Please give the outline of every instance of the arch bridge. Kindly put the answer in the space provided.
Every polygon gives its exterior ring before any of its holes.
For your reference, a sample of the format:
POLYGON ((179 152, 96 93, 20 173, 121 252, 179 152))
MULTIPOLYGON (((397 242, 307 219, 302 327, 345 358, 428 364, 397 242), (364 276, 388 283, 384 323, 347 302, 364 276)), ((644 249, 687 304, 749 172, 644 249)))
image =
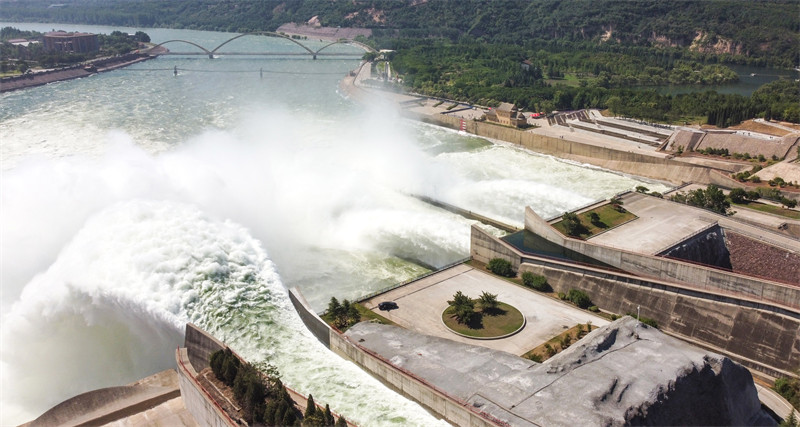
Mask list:
POLYGON ((372 47, 354 40, 344 39, 340 39, 329 43, 316 50, 312 49, 295 39, 284 34, 264 31, 258 31, 256 32, 249 32, 237 35, 229 39, 212 49, 209 49, 194 42, 180 39, 175 39, 162 42, 149 49, 148 52, 155 55, 206 55, 212 59, 216 56, 223 55, 247 55, 262 56, 266 55, 287 56, 311 56, 314 60, 319 56, 355 56, 349 53, 321 52, 329 47, 338 44, 347 44, 359 47, 368 52, 377 52, 372 47), (302 52, 226 52, 219 50, 224 46, 242 37, 256 35, 280 38, 288 40, 302 48, 302 52), (179 43, 188 44, 202 50, 199 52, 195 51, 189 52, 158 52, 159 48, 171 43, 179 43))

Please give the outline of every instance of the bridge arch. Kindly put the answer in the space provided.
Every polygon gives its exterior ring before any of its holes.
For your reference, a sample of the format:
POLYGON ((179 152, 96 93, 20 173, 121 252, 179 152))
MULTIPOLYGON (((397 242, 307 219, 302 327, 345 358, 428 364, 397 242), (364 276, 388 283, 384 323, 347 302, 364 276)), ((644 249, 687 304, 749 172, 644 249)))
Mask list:
POLYGON ((168 43, 176 42, 180 42, 189 44, 194 46, 202 50, 202 51, 210 56, 212 55, 212 52, 200 45, 190 41, 184 40, 176 39, 174 40, 169 40, 158 44, 153 47, 154 48, 160 47, 168 43))
POLYGON ((219 45, 210 52, 212 54, 218 51, 222 47, 227 44, 235 40, 245 36, 252 35, 262 35, 286 39, 300 46, 316 59, 316 52, 294 39, 285 35, 279 33, 263 31, 258 31, 256 32, 249 32, 235 36, 219 45))
POLYGON ((377 52, 373 48, 365 44, 353 40, 343 39, 339 39, 324 46, 317 50, 314 54, 319 54, 323 50, 333 45, 338 44, 347 44, 356 46, 366 50, 369 52, 377 52))

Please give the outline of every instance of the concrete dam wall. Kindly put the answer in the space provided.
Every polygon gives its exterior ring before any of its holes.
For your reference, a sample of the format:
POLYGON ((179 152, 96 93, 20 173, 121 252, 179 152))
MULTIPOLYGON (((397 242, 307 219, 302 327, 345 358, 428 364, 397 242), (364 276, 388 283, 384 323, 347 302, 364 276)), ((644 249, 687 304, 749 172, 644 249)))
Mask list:
MULTIPOLYGON (((465 121, 467 132, 483 137, 509 142, 535 152, 552 155, 579 162, 592 164, 597 166, 630 174, 680 184, 686 182, 691 182, 729 186, 737 182, 720 173, 712 174, 712 169, 657 157, 607 148, 579 142, 526 132, 485 122, 465 121)), ((461 118, 444 115, 433 115, 429 116, 417 116, 413 118, 429 123, 457 130, 461 129, 461 118)))

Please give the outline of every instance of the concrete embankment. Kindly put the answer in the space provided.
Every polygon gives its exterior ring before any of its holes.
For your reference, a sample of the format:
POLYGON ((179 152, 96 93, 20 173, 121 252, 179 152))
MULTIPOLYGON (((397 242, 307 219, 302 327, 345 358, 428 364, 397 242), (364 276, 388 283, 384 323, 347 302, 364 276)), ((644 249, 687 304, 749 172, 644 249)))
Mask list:
POLYGON ((0 79, 0 92, 5 92, 39 86, 51 83, 79 78, 87 77, 100 72, 104 72, 113 70, 151 59, 154 56, 135 54, 129 54, 118 57, 102 59, 91 63, 95 68, 87 68, 86 64, 70 67, 26 74, 21 76, 11 77, 0 79))
MULTIPOLYGON (((511 143, 538 153, 546 154, 573 161, 592 165, 632 175, 679 184, 690 182, 721 185, 726 187, 739 186, 739 183, 720 172, 710 168, 639 153, 626 151, 533 133, 479 121, 465 121, 466 132, 479 136, 511 143)), ((412 118, 436 125, 458 130, 462 128, 462 120, 457 117, 442 115, 427 115, 409 114, 412 118)))
MULTIPOLYGON (((559 158, 592 165, 618 172, 671 183, 677 185, 690 182, 705 184, 714 184, 728 188, 742 187, 744 185, 729 177, 730 171, 690 163, 647 153, 621 150, 605 146, 576 141, 566 137, 560 138, 475 120, 466 120, 452 115, 440 114, 425 114, 403 111, 404 115, 409 118, 452 129, 459 130, 492 140, 504 141, 535 152, 554 156, 559 158)), ((367 98, 376 96, 372 89, 367 88, 360 82, 369 77, 369 63, 363 63, 360 67, 352 72, 340 82, 340 90, 349 98, 362 102, 367 98)), ((408 102, 411 97, 384 93, 384 95, 395 96, 399 103, 408 102)))

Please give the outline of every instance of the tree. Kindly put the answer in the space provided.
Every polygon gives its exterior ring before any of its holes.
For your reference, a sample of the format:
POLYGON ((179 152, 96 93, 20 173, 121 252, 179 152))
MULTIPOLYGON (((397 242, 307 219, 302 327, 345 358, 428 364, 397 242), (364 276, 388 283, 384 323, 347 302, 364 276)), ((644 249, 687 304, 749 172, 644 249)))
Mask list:
POLYGON ((747 191, 741 188, 736 188, 732 190, 731 190, 728 195, 730 199, 733 203, 743 203, 747 196, 747 191))
POLYGON ((305 409, 304 417, 307 418, 315 414, 317 409, 314 400, 313 395, 309 394, 307 402, 306 411, 305 409))
POLYGON ((800 424, 797 419, 795 415, 795 411, 793 409, 790 413, 790 415, 779 424, 779 427, 798 427, 800 424))
POLYGON ((595 212, 590 212, 589 215, 590 222, 593 224, 598 224, 600 223, 600 219, 599 215, 595 212))
POLYGON ((474 304, 473 300, 466 296, 461 291, 457 291, 452 300, 447 303, 452 307, 454 316, 459 323, 466 324, 472 319, 475 313, 474 310, 474 304))
POLYGON ((346 299, 340 304, 336 298, 332 297, 329 303, 326 317, 333 323, 336 328, 344 329, 360 321, 360 314, 355 303, 352 303, 346 299))
POLYGON ((565 231, 567 235, 571 236, 578 237, 585 228, 576 214, 572 212, 565 212, 562 216, 562 222, 565 231))
POLYGON ((334 425, 335 421, 331 410, 329 404, 326 404, 324 412, 323 411, 324 421, 326 426, 330 426, 334 425))
POLYGON ((485 291, 483 291, 479 297, 479 301, 481 305, 481 309, 484 313, 493 311, 497 309, 499 302, 497 298, 497 294, 491 294, 485 291))
POLYGON ((339 417, 336 422, 335 427, 347 427, 347 423, 346 419, 342 416, 339 416, 339 417))
POLYGON ((758 200, 761 196, 761 195, 758 191, 754 190, 747 191, 746 198, 746 199, 752 201, 758 200))
POLYGON ((795 200, 785 197, 781 197, 780 202, 784 207, 789 208, 793 208, 797 206, 797 202, 795 200))

